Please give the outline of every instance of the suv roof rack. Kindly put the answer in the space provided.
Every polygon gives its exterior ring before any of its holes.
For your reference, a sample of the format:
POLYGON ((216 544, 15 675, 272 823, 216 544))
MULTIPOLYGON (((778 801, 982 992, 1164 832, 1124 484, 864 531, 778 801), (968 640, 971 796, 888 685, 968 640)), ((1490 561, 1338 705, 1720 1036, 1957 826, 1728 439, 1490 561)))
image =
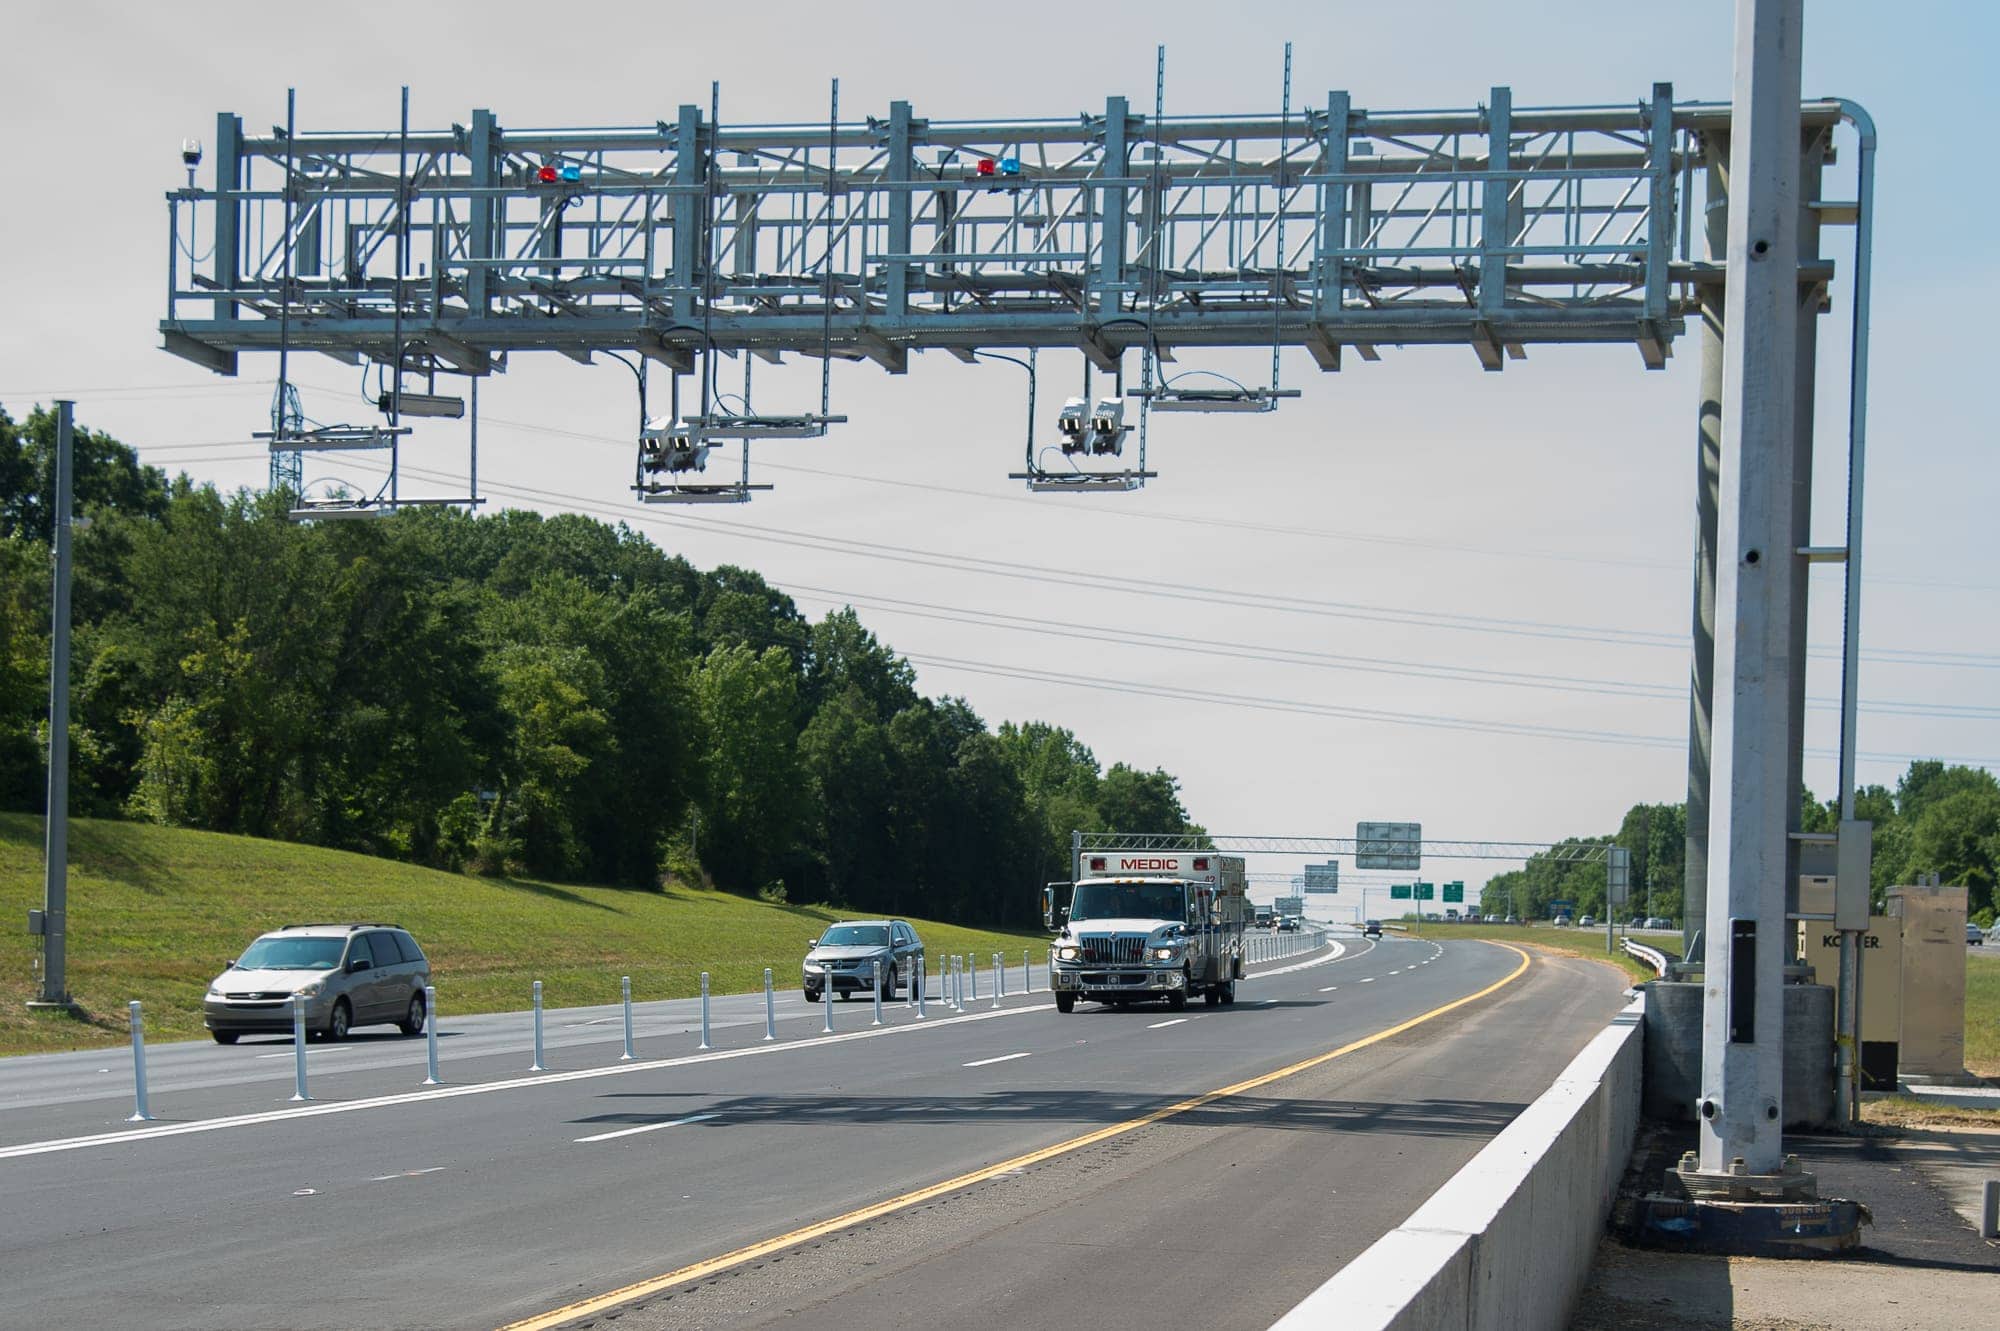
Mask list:
POLYGON ((311 928, 345 928, 350 929, 373 928, 400 928, 401 926, 390 923, 375 921, 330 921, 314 922, 287 923, 280 926, 280 930, 311 928))

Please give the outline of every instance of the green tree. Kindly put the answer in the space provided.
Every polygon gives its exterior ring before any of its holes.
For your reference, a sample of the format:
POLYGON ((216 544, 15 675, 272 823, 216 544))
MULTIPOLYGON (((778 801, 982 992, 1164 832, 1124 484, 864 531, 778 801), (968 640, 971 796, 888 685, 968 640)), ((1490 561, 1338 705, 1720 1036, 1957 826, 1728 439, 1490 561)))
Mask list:
POLYGON ((787 652, 777 647, 758 652, 740 644, 713 650, 696 673, 694 693, 704 736, 705 782, 696 848, 703 867, 724 887, 739 891, 755 890, 773 881, 790 865, 796 865, 800 838, 807 821, 805 779, 800 763, 797 726, 798 688, 787 652))

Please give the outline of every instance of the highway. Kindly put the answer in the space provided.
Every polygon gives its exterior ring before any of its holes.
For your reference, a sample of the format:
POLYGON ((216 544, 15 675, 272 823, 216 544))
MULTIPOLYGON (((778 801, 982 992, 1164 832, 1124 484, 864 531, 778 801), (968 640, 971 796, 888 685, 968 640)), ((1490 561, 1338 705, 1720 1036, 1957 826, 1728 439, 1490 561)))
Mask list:
POLYGON ((1466 940, 1393 938, 1376 945, 1345 934, 1333 949, 1256 968, 1233 1008, 1054 1010, 1046 991, 950 1013, 933 1000, 927 1020, 894 1003, 875 1029, 867 1001, 834 1005, 835 1036, 792 990, 780 994, 780 1040, 765 1043, 761 994, 716 999, 712 1053, 694 1053, 690 1004, 646 1005, 636 1063, 621 1064, 616 1009, 549 1012, 547 1073, 530 1073, 521 1014, 442 1020, 445 1088, 422 1089, 423 1042, 392 1035, 311 1047, 314 1104, 292 1106, 289 1039, 153 1050, 155 1124, 129 1125, 129 1058, 119 1051, 0 1062, 0 1326, 347 1328, 596 1325, 631 1327, 926 1327, 955 1321, 1027 1327, 1081 1319, 1104 1331, 1174 1322, 1261 1329, 1411 1210, 1537 1094, 1620 1006, 1623 980, 1608 967, 1466 940))

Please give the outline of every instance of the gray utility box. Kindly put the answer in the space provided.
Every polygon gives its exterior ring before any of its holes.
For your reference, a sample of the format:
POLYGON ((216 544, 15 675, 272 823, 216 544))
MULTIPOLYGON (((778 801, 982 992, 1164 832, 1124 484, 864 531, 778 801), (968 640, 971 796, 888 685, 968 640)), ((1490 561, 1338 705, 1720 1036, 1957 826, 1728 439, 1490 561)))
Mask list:
MULTIPOLYGON (((1666 1122, 1692 1122, 1701 1093, 1703 984, 1659 981, 1645 985, 1643 1110, 1647 1117, 1666 1122)), ((1783 987, 1785 1024, 1782 1108, 1785 1129, 1814 1128, 1831 1123, 1835 1112, 1834 989, 1818 984, 1788 984, 1783 987)))
POLYGON ((1964 1062, 1964 1024, 1967 957, 1965 931, 1968 897, 1965 885, 1913 886, 1893 886, 1887 892, 1887 910, 1901 921, 1903 959, 1901 989, 1899 1073, 1944 1081, 1968 1081, 1964 1062))

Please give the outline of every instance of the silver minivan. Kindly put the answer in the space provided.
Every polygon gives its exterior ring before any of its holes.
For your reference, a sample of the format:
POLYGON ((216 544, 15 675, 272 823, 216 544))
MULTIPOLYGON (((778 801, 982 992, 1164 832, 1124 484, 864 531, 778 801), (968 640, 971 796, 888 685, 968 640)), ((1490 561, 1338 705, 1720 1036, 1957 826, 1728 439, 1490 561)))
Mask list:
POLYGON ((409 932, 389 923, 317 923, 284 926, 259 937, 210 984, 204 1002, 204 1023, 218 1044, 233 1044, 244 1033, 290 1033, 293 1027, 293 999, 304 998, 307 1033, 341 1041, 355 1026, 394 1023, 407 1035, 422 1034, 428 1017, 424 991, 431 978, 427 959, 409 932))

